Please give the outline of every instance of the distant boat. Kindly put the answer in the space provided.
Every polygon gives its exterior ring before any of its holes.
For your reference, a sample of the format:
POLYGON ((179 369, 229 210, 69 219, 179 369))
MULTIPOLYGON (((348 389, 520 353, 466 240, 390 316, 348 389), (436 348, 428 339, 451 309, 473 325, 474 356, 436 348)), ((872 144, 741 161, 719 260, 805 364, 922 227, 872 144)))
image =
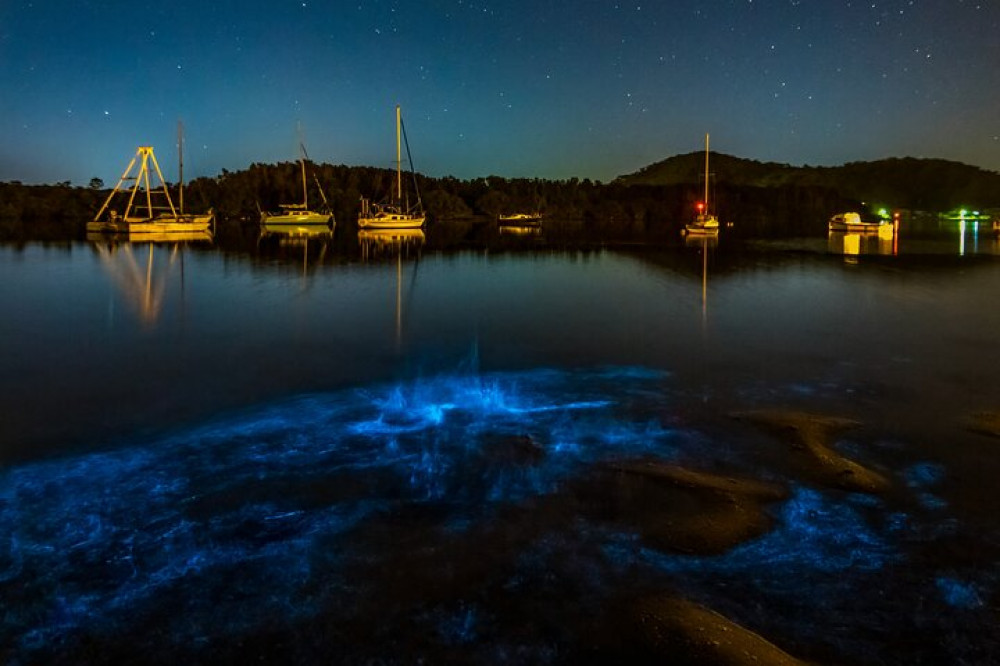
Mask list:
POLYGON ((847 212, 834 215, 828 222, 828 230, 834 232, 849 232, 853 233, 868 232, 876 232, 881 234, 892 233, 893 227, 891 223, 882 220, 874 221, 863 221, 860 214, 856 212, 847 212))
POLYGON ((396 183, 391 200, 383 203, 374 203, 365 198, 361 198, 361 208, 358 219, 358 229, 387 229, 422 228, 426 218, 416 181, 412 160, 402 120, 400 108, 397 104, 396 109, 396 183), (416 201, 414 205, 410 207, 408 197, 404 200, 401 163, 401 149, 404 142, 413 183, 416 201))
POLYGON ((86 227, 87 233, 106 233, 142 236, 148 234, 158 235, 175 233, 184 234, 209 232, 214 216, 211 210, 206 214, 186 214, 174 205, 151 146, 140 146, 120 179, 94 218, 86 227), (122 213, 110 208, 112 202, 122 189, 125 181, 135 181, 128 191, 128 200, 122 213), (151 186, 151 169, 160 182, 156 187, 151 186), (141 190, 145 196, 138 196, 141 190))
POLYGON ((497 219, 498 225, 502 227, 540 227, 542 220, 542 214, 538 212, 533 213, 518 213, 507 215, 499 215, 497 219))
POLYGON ((309 211, 306 170, 307 155, 304 146, 300 144, 301 152, 300 162, 303 200, 301 204, 279 204, 280 212, 272 213, 261 211, 260 215, 261 233, 309 233, 320 227, 324 227, 331 232, 335 224, 334 216, 329 211, 329 205, 317 178, 313 174, 320 196, 323 201, 324 212, 309 211))
POLYGON ((709 134, 705 135, 705 173, 704 200, 697 203, 698 213, 694 222, 685 225, 684 234, 691 235, 717 236, 719 232, 719 222, 716 216, 710 213, 709 194, 709 134))

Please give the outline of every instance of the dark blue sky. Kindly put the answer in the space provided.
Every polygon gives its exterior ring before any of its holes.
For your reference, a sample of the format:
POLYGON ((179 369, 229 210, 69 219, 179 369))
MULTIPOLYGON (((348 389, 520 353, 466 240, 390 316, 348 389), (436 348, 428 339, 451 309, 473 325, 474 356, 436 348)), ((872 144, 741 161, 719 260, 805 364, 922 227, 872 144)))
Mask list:
POLYGON ((401 103, 417 169, 430 175, 584 177, 606 180, 674 154, 699 150, 708 131, 714 150, 749 158, 799 164, 832 164, 894 156, 942 157, 1000 171, 1000 0, 744 0, 487 2, 467 0, 321 2, 317 0, 179 0, 164 4, 76 0, 0 1, 0 180, 85 183, 95 176, 114 183, 139 145, 153 145, 169 180, 176 179, 176 122, 183 119, 186 131, 185 173, 193 176, 296 158, 299 129, 313 160, 389 167, 394 157, 393 106, 401 103))

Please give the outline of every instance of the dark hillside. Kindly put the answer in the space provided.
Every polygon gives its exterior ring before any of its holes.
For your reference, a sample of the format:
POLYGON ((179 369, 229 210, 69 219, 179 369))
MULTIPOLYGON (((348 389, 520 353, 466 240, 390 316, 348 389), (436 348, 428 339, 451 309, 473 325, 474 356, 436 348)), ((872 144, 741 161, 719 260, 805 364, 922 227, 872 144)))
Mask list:
MULTIPOLYGON (((843 197, 885 207, 936 212, 962 207, 987 208, 1000 207, 1000 174, 957 162, 937 159, 893 158, 869 162, 854 162, 836 167, 795 166, 745 159, 719 153, 711 153, 710 166, 713 184, 767 188, 774 187, 820 187, 832 189, 843 197)), ((675 156, 648 166, 632 174, 622 176, 614 182, 626 185, 661 185, 698 184, 703 182, 704 153, 698 152, 675 156)))

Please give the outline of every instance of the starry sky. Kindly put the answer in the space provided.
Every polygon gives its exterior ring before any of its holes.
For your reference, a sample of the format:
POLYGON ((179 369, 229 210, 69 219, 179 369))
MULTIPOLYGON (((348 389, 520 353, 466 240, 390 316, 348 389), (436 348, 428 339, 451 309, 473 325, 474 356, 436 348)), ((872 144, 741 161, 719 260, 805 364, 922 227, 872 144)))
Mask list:
POLYGON ((185 123, 185 177, 242 169, 252 163, 296 160, 301 137, 314 161, 390 167, 394 158, 394 105, 401 104, 417 171, 432 175, 611 179, 672 155, 702 149, 705 132, 711 132, 713 150, 748 158, 794 164, 831 165, 893 156, 940 157, 1000 171, 1000 0, 631 0, 507 0, 350 0, 177 0, 167 3, 72 0, 0 0, 0 181, 87 183, 93 176, 114 184, 139 145, 153 145, 168 180, 176 180, 177 122, 185 123))

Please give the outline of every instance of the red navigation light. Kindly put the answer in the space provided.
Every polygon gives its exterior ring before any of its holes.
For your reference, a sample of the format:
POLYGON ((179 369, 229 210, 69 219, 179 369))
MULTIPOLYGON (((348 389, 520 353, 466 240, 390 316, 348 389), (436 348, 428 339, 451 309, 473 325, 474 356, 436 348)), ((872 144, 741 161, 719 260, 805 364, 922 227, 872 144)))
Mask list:
POLYGON ((700 212, 702 211, 704 207, 704 203, 702 202, 698 202, 696 205, 697 210, 700 212))

